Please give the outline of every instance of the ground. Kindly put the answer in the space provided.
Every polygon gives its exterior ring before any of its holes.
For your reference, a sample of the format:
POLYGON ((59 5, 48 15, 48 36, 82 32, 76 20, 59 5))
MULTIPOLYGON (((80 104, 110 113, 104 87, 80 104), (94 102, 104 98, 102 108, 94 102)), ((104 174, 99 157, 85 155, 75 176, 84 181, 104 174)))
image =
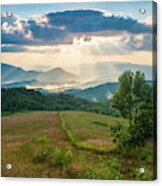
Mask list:
POLYGON ((109 179, 123 179, 150 180, 154 179, 153 170, 153 144, 150 140, 146 146, 146 147, 137 148, 126 152, 118 153, 116 144, 113 141, 110 128, 118 122, 120 122, 127 127, 128 123, 125 119, 85 112, 71 111, 63 111, 61 112, 34 112, 20 113, 2 117, 2 176, 11 177, 38 177, 61 178, 109 179), (12 163, 12 169, 8 170, 5 167, 7 163, 12 163), (145 173, 141 174, 139 172, 139 168, 145 167, 145 173))

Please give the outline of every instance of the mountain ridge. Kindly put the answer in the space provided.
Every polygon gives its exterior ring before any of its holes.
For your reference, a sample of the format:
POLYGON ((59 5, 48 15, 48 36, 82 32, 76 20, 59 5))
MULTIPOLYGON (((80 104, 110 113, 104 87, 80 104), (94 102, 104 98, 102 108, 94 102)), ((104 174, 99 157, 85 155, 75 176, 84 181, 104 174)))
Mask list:
POLYGON ((74 81, 74 79, 75 79, 79 78, 75 75, 62 69, 63 68, 57 68, 59 67, 52 69, 46 72, 44 72, 39 75, 38 75, 37 79, 42 82, 46 82, 51 83, 53 82, 60 83, 74 81), (54 82, 53 80, 54 78, 54 82))
POLYGON ((7 81, 9 85, 12 86, 11 83, 16 83, 32 81, 36 80, 43 83, 45 82, 48 83, 58 83, 67 81, 68 82, 72 81, 77 79, 77 76, 58 67, 56 68, 54 68, 46 72, 37 71, 31 70, 28 71, 16 66, 7 64, 5 63, 1 63, 2 79, 2 85, 7 83, 7 81))
MULTIPOLYGON (((133 71, 140 70, 144 72, 147 77, 151 77, 151 67, 149 66, 145 67, 145 65, 135 65, 127 63, 122 65, 121 63, 115 63, 112 69, 112 63, 108 63, 100 63, 95 65, 96 77, 88 79, 86 75, 84 77, 84 72, 87 71, 86 73, 91 76, 93 69, 91 65, 84 66, 84 70, 82 75, 78 76, 72 73, 68 72, 63 69, 59 67, 54 68, 45 72, 41 71, 35 71, 33 70, 27 71, 22 68, 7 64, 2 63, 2 83, 1 87, 4 88, 25 87, 29 89, 35 89, 45 94, 60 93, 60 92, 77 96, 88 100, 95 101, 99 101, 105 99, 111 99, 114 93, 117 89, 119 84, 117 81, 109 81, 109 77, 110 79, 113 72, 116 77, 124 71, 129 69, 133 71), (114 70, 118 68, 118 71, 114 70), (85 77, 85 81, 83 80, 85 77)), ((83 71, 82 67, 80 70, 83 71)))
POLYGON ((36 78, 36 77, 40 72, 35 71, 31 70, 32 71, 27 71, 20 67, 18 67, 4 63, 1 63, 2 80, 2 84, 4 82, 14 82, 14 81, 16 82, 32 80, 36 78))

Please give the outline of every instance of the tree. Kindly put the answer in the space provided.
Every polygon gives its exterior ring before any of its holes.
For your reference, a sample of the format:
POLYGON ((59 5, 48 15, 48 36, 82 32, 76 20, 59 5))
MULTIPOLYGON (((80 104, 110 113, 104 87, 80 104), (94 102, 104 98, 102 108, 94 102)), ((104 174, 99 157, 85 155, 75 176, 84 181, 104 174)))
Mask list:
POLYGON ((129 118, 129 123, 131 126, 132 116, 133 102, 132 91, 133 75, 134 75, 131 71, 127 71, 123 73, 119 78, 120 85, 119 88, 113 97, 113 106, 117 108, 121 113, 123 117, 128 118, 129 118))
POLYGON ((141 103, 147 101, 145 100, 148 89, 148 85, 146 83, 145 77, 144 73, 143 73, 139 71, 138 71, 134 74, 134 78, 132 83, 132 87, 133 103, 133 109, 134 107, 133 111, 134 117, 133 115, 134 121, 135 124, 136 122, 136 121, 138 118, 139 113, 140 109, 141 103))
POLYGON ((113 98, 113 106, 117 108, 121 112, 122 116, 129 119, 128 135, 129 137, 123 143, 127 144, 132 147, 136 146, 140 146, 144 145, 148 138, 152 137, 153 123, 153 87, 147 84, 146 82, 144 73, 137 71, 135 74, 130 71, 126 71, 120 76, 119 80, 120 84, 119 88, 115 94, 113 98))

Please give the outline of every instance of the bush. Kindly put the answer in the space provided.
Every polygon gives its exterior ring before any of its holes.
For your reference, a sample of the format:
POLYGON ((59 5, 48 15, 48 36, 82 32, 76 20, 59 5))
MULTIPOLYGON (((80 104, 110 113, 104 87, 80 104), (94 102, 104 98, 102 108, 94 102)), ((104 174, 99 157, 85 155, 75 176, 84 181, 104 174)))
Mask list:
POLYGON ((65 152, 63 160, 65 165, 66 164, 67 165, 71 163, 73 158, 73 154, 72 154, 71 150, 69 150, 65 152))
POLYGON ((63 154, 61 149, 57 148, 52 152, 50 159, 52 159, 50 161, 50 165, 55 167, 59 167, 63 165, 63 154))
POLYGON ((35 163, 41 163, 45 162, 45 161, 49 155, 50 154, 50 150, 47 148, 42 148, 37 151, 35 156, 33 160, 35 163))
POLYGON ((110 127, 112 138, 113 136, 113 143, 116 143, 118 147, 118 149, 123 150, 125 150, 127 148, 126 143, 129 137, 128 128, 124 123, 117 121, 115 125, 110 127))
POLYGON ((51 159, 50 161, 50 165, 54 167, 62 167, 62 166, 70 164, 72 162, 73 156, 72 152, 70 150, 66 151, 61 150, 63 149, 57 148, 52 152, 50 159, 51 159))

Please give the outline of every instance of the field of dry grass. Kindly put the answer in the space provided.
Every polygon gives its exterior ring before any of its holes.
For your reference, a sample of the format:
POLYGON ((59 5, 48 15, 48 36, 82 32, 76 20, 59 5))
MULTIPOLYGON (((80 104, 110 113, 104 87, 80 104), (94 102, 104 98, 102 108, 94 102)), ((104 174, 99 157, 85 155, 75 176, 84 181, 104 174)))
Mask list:
POLYGON ((65 133, 61 128, 59 124, 59 120, 58 113, 52 112, 38 112, 34 113, 22 114, 19 115, 3 117, 2 120, 2 174, 3 176, 38 177, 59 177, 59 171, 55 171, 51 170, 47 164, 37 164, 33 163, 34 154, 36 154, 39 149, 48 147, 52 148, 56 147, 67 148, 71 148, 71 145, 65 133), (49 139, 49 143, 45 144, 34 142, 32 139, 39 136, 45 136, 49 139), (12 170, 6 170, 5 165, 7 163, 12 163, 12 170))
POLYGON ((111 134, 111 127, 115 125, 120 121, 123 125, 127 125, 127 120, 113 117, 109 116, 106 116, 93 113, 77 112, 73 116, 71 112, 65 112, 62 117, 65 121, 66 126, 69 131, 71 140, 79 147, 80 146, 84 148, 91 149, 93 149, 100 152, 108 152, 115 149, 117 144, 113 143, 113 138, 111 134))
POLYGON ((30 112, 2 117, 2 176, 11 177, 37 177, 60 178, 74 178, 97 179, 136 179, 138 180, 153 179, 152 171, 153 165, 153 150, 151 142, 148 147, 141 149, 136 149, 125 154, 119 154, 114 151, 111 152, 106 150, 111 150, 116 148, 115 144, 112 142, 112 138, 110 132, 110 127, 115 124, 118 119, 127 126, 127 122, 126 120, 100 115, 91 113, 79 112, 30 112), (140 167, 144 167, 146 169, 146 173, 142 175, 139 175, 138 171, 140 167), (12 164, 12 169, 7 170, 5 166, 8 162, 12 164))

